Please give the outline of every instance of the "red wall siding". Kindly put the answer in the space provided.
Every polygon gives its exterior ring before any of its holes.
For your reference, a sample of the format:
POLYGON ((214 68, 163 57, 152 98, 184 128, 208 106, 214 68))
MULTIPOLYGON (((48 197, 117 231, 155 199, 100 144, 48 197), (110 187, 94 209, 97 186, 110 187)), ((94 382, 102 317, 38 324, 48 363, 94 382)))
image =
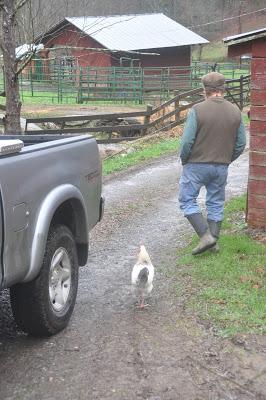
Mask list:
POLYGON ((241 43, 231 46, 229 46, 228 51, 228 56, 231 57, 239 57, 244 54, 251 54, 252 47, 250 42, 245 42, 247 43, 241 43))
POLYGON ((258 57, 266 58, 266 39, 265 37, 257 40, 254 40, 252 44, 252 54, 253 58, 260 58, 258 57))
MULTIPOLYGON (((55 35, 45 43, 45 47, 50 48, 56 46, 70 46, 90 48, 105 48, 97 42, 92 38, 88 36, 82 35, 78 29, 73 26, 67 27, 60 32, 55 35)), ((109 67, 111 64, 111 59, 110 54, 101 52, 86 50, 77 50, 73 49, 70 54, 77 59, 77 66, 94 66, 109 67)), ((48 57, 54 57, 54 52, 50 50, 48 57)))
MULTIPOLYGON (((160 55, 156 56, 136 54, 130 57, 140 59, 140 67, 160 67, 183 66, 190 66, 190 61, 191 51, 190 46, 183 46, 181 47, 175 47, 158 49, 140 50, 140 52, 150 52, 155 53, 160 55)), ((119 57, 117 56, 112 58, 112 66, 119 66, 119 60, 115 57, 119 57)))
MULTIPOLYGON (((141 67, 157 67, 180 66, 190 66, 190 52, 191 54, 190 46, 183 46, 181 47, 174 47, 168 48, 143 50, 143 52, 148 52, 159 53, 160 56, 139 55, 137 54, 130 57, 140 59, 140 63, 141 67)), ((81 33, 78 29, 71 25, 65 27, 58 33, 52 35, 51 39, 45 41, 45 47, 48 48, 55 46, 70 46, 90 48, 105 48, 92 38, 81 33)), ((112 54, 94 51, 78 50, 73 49, 70 54, 76 58, 78 66, 84 67, 89 66, 109 67, 110 66, 119 66, 119 54, 117 53, 112 54)), ((54 57, 55 53, 51 51, 47 53, 47 57, 54 57)))
POLYGON ((152 52, 160 54, 160 56, 138 56, 135 58, 140 58, 142 67, 159 67, 182 66, 190 66, 190 46, 183 46, 181 47, 175 47, 160 49, 153 49, 152 52))

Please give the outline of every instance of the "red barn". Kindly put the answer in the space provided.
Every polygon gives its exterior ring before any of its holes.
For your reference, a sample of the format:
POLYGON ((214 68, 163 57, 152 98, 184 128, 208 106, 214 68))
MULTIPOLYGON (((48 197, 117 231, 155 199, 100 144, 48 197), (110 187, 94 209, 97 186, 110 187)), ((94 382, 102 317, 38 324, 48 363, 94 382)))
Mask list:
POLYGON ((105 67, 122 66, 158 67, 179 66, 189 66, 191 57, 191 45, 208 43, 208 41, 163 14, 144 14, 140 15, 130 15, 99 17, 84 17, 66 18, 39 37, 36 42, 43 43, 45 48, 44 55, 48 58, 60 57, 64 60, 65 65, 86 67, 91 66, 105 67))
POLYGON ((251 120, 250 125, 250 151, 248 193, 248 201, 247 220, 250 227, 266 227, 266 28, 226 38, 224 42, 228 44, 228 55, 231 57, 240 56, 244 54, 250 54, 252 58, 251 63, 251 105, 250 116, 251 120))

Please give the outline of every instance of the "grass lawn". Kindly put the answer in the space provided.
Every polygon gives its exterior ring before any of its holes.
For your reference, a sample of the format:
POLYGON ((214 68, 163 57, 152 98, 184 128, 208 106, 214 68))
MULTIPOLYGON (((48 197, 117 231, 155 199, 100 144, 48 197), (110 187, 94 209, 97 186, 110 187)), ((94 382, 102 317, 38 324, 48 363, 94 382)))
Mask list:
POLYGON ((143 104, 139 104, 138 102, 130 101, 112 100, 100 101, 95 101, 91 100, 89 101, 85 101, 82 103, 77 103, 77 98, 71 94, 70 95, 64 94, 60 100, 55 92, 38 92, 33 96, 24 93, 21 97, 22 103, 28 105, 53 105, 57 106, 64 105, 70 105, 75 107, 88 106, 114 106, 143 108, 143 104))
POLYGON ((192 59, 195 60, 199 60, 199 56, 202 62, 222 62, 227 61, 227 47, 222 41, 218 41, 216 42, 212 42, 204 45, 198 46, 194 46, 193 50, 192 51, 192 59))
POLYGON ((242 113, 242 116, 245 127, 246 126, 250 124, 250 119, 249 119, 247 114, 242 113))
MULTIPOLYGON (((219 242, 221 250, 219 254, 214 254, 209 251, 198 256, 192 256, 190 253, 196 242, 195 236, 190 245, 179 254, 177 274, 183 276, 190 286, 191 295, 188 300, 187 306, 195 311, 202 320, 209 321, 220 336, 231 336, 237 333, 266 333, 266 245, 251 238, 245 229, 244 214, 247 200, 244 196, 230 200, 226 207, 225 219, 219 242)), ((182 294, 184 287, 184 281, 177 289, 178 295, 182 294)))
POLYGON ((134 147, 134 151, 130 153, 121 155, 116 155, 107 159, 103 161, 103 175, 108 175, 114 172, 124 170, 132 166, 136 165, 140 165, 144 162, 148 160, 154 159, 166 154, 170 154, 177 151, 179 146, 179 138, 158 138, 149 143, 134 144, 132 147, 134 147))

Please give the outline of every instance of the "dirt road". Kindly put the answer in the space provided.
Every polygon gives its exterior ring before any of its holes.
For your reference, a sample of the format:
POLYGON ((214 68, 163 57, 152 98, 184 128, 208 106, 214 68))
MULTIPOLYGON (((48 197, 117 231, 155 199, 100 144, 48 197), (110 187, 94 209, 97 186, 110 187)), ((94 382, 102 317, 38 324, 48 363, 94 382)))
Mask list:
MULTIPOLYGON (((0 300, 1 307, 0 332, 0 380, 1 386, 0 399, 11 400, 62 400, 139 400, 234 400, 266 399, 265 379, 266 361, 265 338, 251 336, 233 341, 217 338, 210 328, 203 325, 183 307, 185 299, 177 296, 173 271, 179 268, 176 261, 176 250, 190 239, 190 228, 178 209, 177 192, 177 183, 181 168, 174 155, 127 174, 120 174, 105 182, 106 210, 103 221, 92 233, 89 266, 80 270, 80 285, 75 311, 69 327, 62 333, 49 339, 38 340, 30 338, 15 329, 7 301, 7 292, 2 293, 0 300), (154 289, 150 307, 142 311, 135 309, 129 286, 131 269, 134 263, 139 243, 145 243, 156 269, 154 289)), ((245 192, 247 180, 248 154, 246 153, 231 166, 227 191, 228 197, 245 192)))

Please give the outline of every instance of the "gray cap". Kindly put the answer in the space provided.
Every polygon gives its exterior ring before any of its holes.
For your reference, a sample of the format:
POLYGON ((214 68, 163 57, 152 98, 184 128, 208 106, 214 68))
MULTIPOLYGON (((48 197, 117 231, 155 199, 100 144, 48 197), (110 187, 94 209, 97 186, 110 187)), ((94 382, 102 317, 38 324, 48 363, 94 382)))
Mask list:
POLYGON ((221 90, 223 90, 226 88, 224 87, 225 81, 225 77, 223 74, 216 72, 210 72, 202 77, 202 82, 205 88, 221 90))

